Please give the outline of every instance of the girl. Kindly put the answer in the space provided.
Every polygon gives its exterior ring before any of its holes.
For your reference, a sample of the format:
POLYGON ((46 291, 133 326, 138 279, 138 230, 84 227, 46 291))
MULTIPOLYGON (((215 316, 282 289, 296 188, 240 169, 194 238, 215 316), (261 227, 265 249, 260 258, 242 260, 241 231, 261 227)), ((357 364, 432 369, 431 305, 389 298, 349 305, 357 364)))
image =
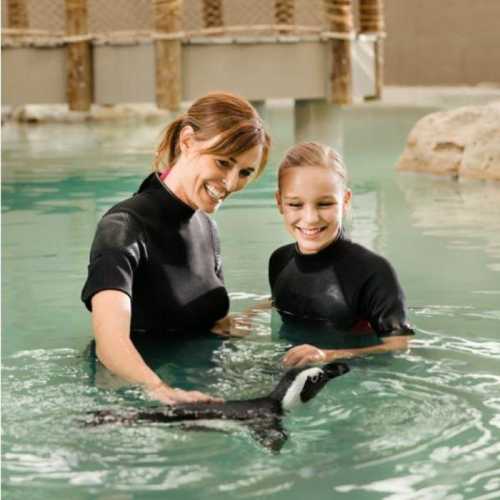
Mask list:
POLYGON ((284 320, 315 320, 339 330, 353 330, 368 326, 375 331, 381 342, 377 346, 348 349, 322 349, 306 344, 291 348, 282 361, 287 366, 299 366, 315 362, 327 362, 340 358, 347 358, 368 353, 384 352, 407 349, 408 335, 414 334, 406 319, 404 296, 393 268, 384 258, 349 240, 342 230, 343 217, 350 205, 352 194, 347 185, 347 173, 341 157, 330 147, 312 142, 297 145, 288 151, 279 168, 276 200, 287 229, 297 243, 278 248, 269 259, 269 276, 273 303, 284 320))

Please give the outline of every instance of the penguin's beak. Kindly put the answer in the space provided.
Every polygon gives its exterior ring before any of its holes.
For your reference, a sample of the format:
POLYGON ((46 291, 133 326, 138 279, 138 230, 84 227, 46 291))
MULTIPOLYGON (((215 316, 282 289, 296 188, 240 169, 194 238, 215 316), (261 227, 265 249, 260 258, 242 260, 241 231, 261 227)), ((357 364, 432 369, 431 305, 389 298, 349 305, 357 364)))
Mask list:
POLYGON ((323 366, 322 369, 327 375, 329 379, 331 379, 349 372, 350 370, 347 364, 338 362, 334 362, 323 366))

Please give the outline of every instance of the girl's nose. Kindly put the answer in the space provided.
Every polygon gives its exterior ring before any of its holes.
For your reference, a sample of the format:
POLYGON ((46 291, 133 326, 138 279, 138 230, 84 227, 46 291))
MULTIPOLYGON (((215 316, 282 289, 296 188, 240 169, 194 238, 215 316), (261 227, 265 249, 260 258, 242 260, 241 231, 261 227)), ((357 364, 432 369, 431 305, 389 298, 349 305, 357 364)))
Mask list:
POLYGON ((319 218, 318 213, 318 211, 313 207, 305 207, 303 214, 303 218, 305 222, 309 223, 313 223, 317 222, 319 218))

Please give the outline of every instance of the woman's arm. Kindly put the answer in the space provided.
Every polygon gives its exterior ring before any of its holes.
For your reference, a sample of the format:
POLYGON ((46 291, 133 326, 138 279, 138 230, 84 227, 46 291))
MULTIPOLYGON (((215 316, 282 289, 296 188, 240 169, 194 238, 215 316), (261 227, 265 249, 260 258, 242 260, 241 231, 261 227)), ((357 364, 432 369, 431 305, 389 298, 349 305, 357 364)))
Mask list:
POLYGON ((104 366, 115 374, 131 383, 142 385, 147 393, 152 397, 168 404, 199 401, 204 402, 210 402, 217 399, 197 391, 185 391, 171 387, 161 380, 155 372, 148 367, 133 344, 130 338, 131 304, 130 299, 125 293, 115 290, 104 290, 92 296, 92 321, 94 334, 96 342, 96 352, 97 356, 104 366))
POLYGON ((325 363, 340 359, 346 359, 371 354, 401 351, 408 349, 409 337, 407 336, 382 337, 382 344, 364 348, 342 349, 334 350, 320 349, 311 345, 305 344, 294 347, 287 352, 282 361, 284 365, 288 367, 295 366, 302 366, 315 363, 325 363))

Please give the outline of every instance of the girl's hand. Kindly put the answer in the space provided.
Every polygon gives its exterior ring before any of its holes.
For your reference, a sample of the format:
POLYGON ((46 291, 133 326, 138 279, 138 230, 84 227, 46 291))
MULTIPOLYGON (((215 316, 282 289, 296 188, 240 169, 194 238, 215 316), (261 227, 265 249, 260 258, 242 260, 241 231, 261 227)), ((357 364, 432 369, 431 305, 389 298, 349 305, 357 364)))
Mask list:
POLYGON ((211 332, 222 337, 245 337, 250 333, 252 326, 252 320, 244 315, 229 315, 217 321, 211 329, 211 332))
POLYGON ((181 403, 206 403, 223 402, 222 398, 216 398, 198 391, 187 391, 176 388, 169 387, 164 383, 162 382, 154 387, 146 388, 146 393, 153 399, 155 399, 169 405, 173 405, 181 403))
POLYGON ((282 361, 284 366, 289 367, 299 367, 311 364, 325 362, 327 357, 325 351, 311 345, 305 344, 294 347, 287 352, 282 361))

